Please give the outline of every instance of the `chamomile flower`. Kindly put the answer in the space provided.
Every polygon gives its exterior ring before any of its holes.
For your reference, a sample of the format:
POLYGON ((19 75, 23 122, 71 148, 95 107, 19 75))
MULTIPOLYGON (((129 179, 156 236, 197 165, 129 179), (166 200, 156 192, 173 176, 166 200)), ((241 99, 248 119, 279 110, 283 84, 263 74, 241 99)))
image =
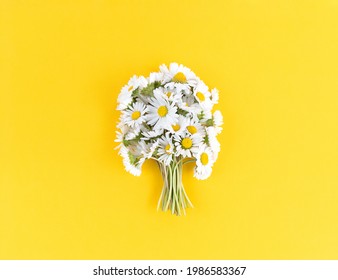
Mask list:
POLYGON ((223 121, 223 117, 220 111, 218 110, 216 110, 213 115, 213 125, 215 128, 216 135, 220 133, 222 130, 223 121))
POLYGON ((170 82, 166 84, 165 85, 166 88, 170 88, 174 89, 177 93, 180 93, 182 97, 184 96, 188 96, 192 95, 193 91, 193 87, 187 84, 176 83, 174 82, 170 82))
POLYGON ((192 117, 196 116, 200 113, 202 109, 200 105, 196 102, 195 103, 195 99, 193 95, 188 95, 190 96, 183 96, 181 100, 179 101, 177 106, 184 111, 188 113, 188 115, 192 117))
POLYGON ((170 87, 174 87, 176 90, 178 92, 186 94, 189 94, 190 90, 190 86, 188 84, 184 83, 171 82, 166 84, 166 85, 170 87))
POLYGON ((215 88, 211 90, 211 101, 213 105, 218 104, 219 98, 219 93, 217 89, 215 88))
POLYGON ((148 108, 143 103, 139 102, 135 102, 124 111, 123 110, 122 120, 123 122, 131 127, 135 127, 140 125, 144 122, 146 121, 146 113, 148 112, 148 108))
POLYGON ((151 73, 150 74, 150 75, 148 79, 148 83, 150 84, 156 82, 162 82, 163 78, 163 73, 159 72, 153 72, 151 73))
POLYGON ((184 133, 182 136, 174 135, 174 139, 178 157, 180 155, 184 157, 194 157, 195 155, 198 151, 199 147, 202 143, 202 138, 200 135, 196 134, 192 135, 189 133, 184 133))
POLYGON ((116 132, 117 137, 115 141, 116 142, 121 143, 115 148, 118 149, 122 146, 122 144, 130 143, 129 142, 130 140, 135 139, 138 135, 140 131, 139 129, 133 129, 127 125, 123 124, 124 123, 119 123, 117 127, 118 129, 116 132))
POLYGON ((177 113, 176 115, 177 108, 167 100, 158 92, 154 91, 154 97, 150 99, 150 103, 148 106, 147 123, 152 126, 156 129, 161 128, 168 129, 172 126, 171 125, 175 123, 177 118, 177 113))
POLYGON ((208 91, 208 87, 202 82, 199 82, 195 89, 194 90, 194 95, 196 99, 202 108, 202 109, 207 110, 211 110, 212 106, 213 106, 210 97, 211 97, 211 93, 208 91))
POLYGON ((147 86, 148 82, 147 79, 142 76, 138 78, 135 74, 122 89, 118 97, 118 103, 117 110, 123 110, 127 108, 128 106, 133 100, 132 96, 133 92, 139 88, 143 88, 143 87, 147 86))
POLYGON ((174 123, 170 126, 169 131, 173 134, 180 136, 181 135, 185 132, 189 119, 181 115, 179 115, 175 123, 174 123))
POLYGON ((130 141, 137 138, 139 135, 140 131, 139 129, 135 130, 129 129, 127 133, 125 134, 124 139, 124 140, 129 141, 130 141))
POLYGON ((117 110, 123 110, 127 108, 128 106, 132 101, 132 91, 128 89, 131 87, 127 85, 122 88, 117 100, 118 102, 117 110))
POLYGON ((175 86, 167 84, 164 87, 163 93, 166 99, 167 99, 171 102, 178 103, 182 98, 182 92, 178 90, 175 86))
POLYGON ((192 135, 197 134, 198 134, 202 137, 204 137, 206 133, 205 128, 199 123, 198 119, 191 118, 187 118, 187 120, 186 131, 192 135))
POLYGON ((164 76, 164 80, 167 82, 171 81, 175 83, 183 84, 187 84, 191 86, 195 86, 199 80, 199 79, 190 69, 186 67, 181 64, 180 65, 176 63, 170 63, 169 68, 165 65, 164 64, 160 66, 160 72, 162 72, 164 76))
POLYGON ((166 135, 161 137, 159 140, 159 144, 158 151, 159 161, 164 163, 166 165, 170 165, 170 164, 172 161, 174 153, 174 145, 171 138, 169 133, 166 133, 166 135))
POLYGON ((156 138, 162 135, 164 130, 165 129, 160 128, 155 130, 153 128, 152 130, 145 127, 142 127, 141 129, 141 133, 143 137, 141 138, 144 140, 150 140, 152 138, 156 138))
POLYGON ((148 82, 146 78, 142 76, 139 77, 135 75, 132 77, 131 77, 127 84, 128 90, 129 91, 131 92, 139 88, 142 88, 147 86, 148 82))
POLYGON ((142 140, 137 144, 139 145, 138 147, 140 150, 142 155, 147 159, 151 158, 153 155, 155 151, 159 144, 159 142, 160 141, 156 140, 152 142, 147 143, 143 140, 142 140))
POLYGON ((212 167, 214 162, 213 155, 211 149, 205 145, 202 145, 196 155, 196 164, 194 172, 194 176, 198 179, 203 180, 209 177, 212 171, 212 167))
POLYGON ((129 147, 122 146, 119 152, 123 159, 123 163, 127 172, 128 172, 135 176, 140 176, 142 166, 145 160, 145 158, 140 155, 134 154, 129 147))
POLYGON ((215 162, 218 156, 219 151, 220 153, 220 144, 217 139, 217 134, 216 129, 212 126, 206 128, 206 136, 207 134, 208 143, 213 153, 214 158, 215 162))
POLYGON ((120 129, 116 131, 116 137, 115 142, 119 143, 117 147, 114 149, 120 149, 122 147, 124 139, 126 133, 128 132, 129 128, 127 125, 120 125, 122 126, 118 127, 120 129))

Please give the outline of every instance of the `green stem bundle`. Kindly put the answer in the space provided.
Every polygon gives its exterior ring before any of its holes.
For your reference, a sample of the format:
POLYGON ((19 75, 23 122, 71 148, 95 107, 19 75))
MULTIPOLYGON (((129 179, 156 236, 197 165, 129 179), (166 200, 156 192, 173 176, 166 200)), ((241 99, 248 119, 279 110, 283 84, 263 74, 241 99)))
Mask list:
POLYGON ((181 215, 186 213, 185 209, 188 207, 193 207, 193 206, 186 193, 183 184, 182 179, 183 165, 183 161, 179 158, 173 160, 171 164, 166 166, 162 163, 158 163, 162 176, 164 182, 162 192, 158 202, 157 210, 161 207, 163 211, 171 210, 172 214, 181 215))

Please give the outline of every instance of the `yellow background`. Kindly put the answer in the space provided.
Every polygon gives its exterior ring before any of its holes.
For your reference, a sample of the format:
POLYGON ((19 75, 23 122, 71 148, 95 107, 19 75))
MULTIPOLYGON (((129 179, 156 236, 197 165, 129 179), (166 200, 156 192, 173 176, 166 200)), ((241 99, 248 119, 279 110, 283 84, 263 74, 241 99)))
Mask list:
POLYGON ((301 1, 242 0, 194 1, 26 1, 1 0, 0 13, 0 153, 0 259, 338 259, 338 0, 301 1), (146 163, 141 177, 135 177, 124 171, 121 159, 114 149, 115 125, 117 120, 116 99, 121 88, 133 74, 147 75, 161 64, 174 61, 182 63, 194 70, 210 87, 220 88, 220 108, 225 118, 224 130, 220 137, 222 149, 211 178, 206 181, 192 179, 192 166, 186 168, 184 180, 189 195, 195 206, 185 217, 172 216, 168 213, 156 212, 156 205, 162 186, 160 175, 154 162, 146 163))

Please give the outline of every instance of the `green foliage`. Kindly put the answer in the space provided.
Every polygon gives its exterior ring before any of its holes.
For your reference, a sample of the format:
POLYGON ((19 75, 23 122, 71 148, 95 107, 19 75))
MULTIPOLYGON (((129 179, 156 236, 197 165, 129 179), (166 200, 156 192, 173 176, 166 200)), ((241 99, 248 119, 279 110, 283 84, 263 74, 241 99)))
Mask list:
POLYGON ((214 123, 213 119, 208 119, 206 122, 206 126, 209 126, 207 127, 212 126, 214 125, 214 123))
POLYGON ((134 164, 137 163, 137 159, 129 150, 128 154, 129 160, 132 165, 136 165, 134 164))
POLYGON ((197 115, 197 116, 199 120, 203 119, 205 115, 203 111, 201 111, 201 113, 197 115))
POLYGON ((209 147, 209 139, 207 133, 206 136, 204 138, 204 143, 208 145, 209 147))
POLYGON ((189 113, 188 112, 182 109, 178 108, 177 110, 177 114, 178 113, 181 115, 185 116, 189 113))
POLYGON ((124 146, 128 147, 131 143, 130 142, 129 140, 123 139, 123 141, 122 141, 124 146))
POLYGON ((144 88, 140 91, 140 95, 141 93, 142 95, 152 97, 153 95, 153 90, 161 86, 161 83, 157 81, 153 82, 155 83, 151 83, 149 84, 144 88))

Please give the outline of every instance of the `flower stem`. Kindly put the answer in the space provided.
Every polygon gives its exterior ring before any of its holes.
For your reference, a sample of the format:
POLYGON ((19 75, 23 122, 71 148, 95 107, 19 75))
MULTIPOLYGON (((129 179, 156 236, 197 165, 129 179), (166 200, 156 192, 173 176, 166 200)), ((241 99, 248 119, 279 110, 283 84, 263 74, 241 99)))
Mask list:
POLYGON ((183 162, 181 158, 177 158, 169 165, 165 165, 159 162, 159 166, 164 183, 163 187, 158 203, 158 209, 161 207, 163 211, 171 210, 172 214, 181 215, 182 211, 185 216, 186 212, 185 208, 189 207, 193 207, 191 202, 189 199, 183 186, 182 180, 183 162))

